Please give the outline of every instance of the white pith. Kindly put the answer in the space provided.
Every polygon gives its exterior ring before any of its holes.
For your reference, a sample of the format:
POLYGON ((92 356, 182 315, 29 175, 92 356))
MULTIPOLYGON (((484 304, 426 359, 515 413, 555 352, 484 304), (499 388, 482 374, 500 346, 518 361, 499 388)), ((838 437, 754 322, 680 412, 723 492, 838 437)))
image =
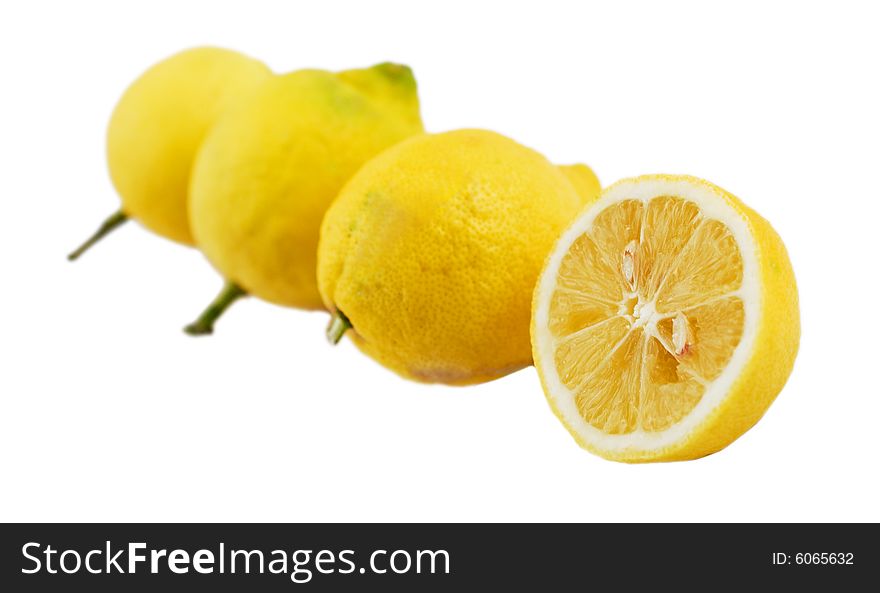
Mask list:
MULTIPOLYGON (((724 197, 711 187, 692 180, 651 179, 638 181, 624 180, 607 189, 600 200, 586 211, 559 239, 539 281, 535 315, 536 364, 540 364, 547 394, 566 425, 590 446, 609 452, 627 452, 652 451, 666 448, 686 440, 722 401, 748 361, 757 333, 761 302, 759 270, 754 242, 746 220, 727 203, 724 197), (608 207, 625 200, 639 200, 646 204, 652 199, 661 196, 671 196, 692 202, 698 206, 704 218, 716 219, 728 227, 737 243, 743 266, 742 284, 735 294, 743 301, 744 316, 742 336, 727 365, 716 379, 706 383, 706 390, 697 405, 682 420, 663 431, 649 432, 639 428, 627 434, 608 434, 589 424, 578 412, 574 394, 561 382, 555 367, 555 340, 549 329, 550 304, 562 260, 577 238, 591 230, 595 218, 608 207)), ((657 336, 654 303, 638 301, 635 306, 634 327, 643 327, 647 334, 657 336)), ((680 333, 687 330, 679 325, 679 341, 685 338, 680 333)))

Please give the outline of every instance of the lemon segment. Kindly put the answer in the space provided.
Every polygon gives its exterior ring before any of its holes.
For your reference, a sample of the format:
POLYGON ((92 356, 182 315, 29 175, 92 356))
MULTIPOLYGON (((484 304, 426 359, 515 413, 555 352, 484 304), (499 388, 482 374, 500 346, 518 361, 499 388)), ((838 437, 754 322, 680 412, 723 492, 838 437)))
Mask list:
POLYGON ((605 190, 596 205, 583 212, 554 247, 536 287, 533 306, 532 337, 534 360, 551 407, 581 445, 605 457, 623 461, 652 461, 694 458, 714 452, 733 441, 757 421, 781 389, 794 363, 799 337, 797 296, 793 273, 782 242, 766 221, 724 190, 697 178, 682 176, 647 176, 620 182, 605 190))

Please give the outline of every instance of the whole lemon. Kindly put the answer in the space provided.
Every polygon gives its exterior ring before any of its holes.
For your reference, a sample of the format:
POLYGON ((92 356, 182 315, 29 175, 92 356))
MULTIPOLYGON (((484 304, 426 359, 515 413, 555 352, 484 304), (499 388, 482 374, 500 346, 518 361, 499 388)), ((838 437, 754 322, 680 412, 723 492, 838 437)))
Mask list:
POLYGON ((318 284, 326 306, 334 315, 327 335, 336 342, 346 330, 357 346, 382 364, 406 378, 427 382, 473 384, 502 376, 531 363, 529 331, 531 294, 543 263, 557 237, 579 211, 583 201, 565 175, 540 154, 496 133, 480 130, 462 130, 411 138, 388 150, 364 166, 345 187, 324 217, 318 256, 318 284))
POLYGON ((368 68, 335 73, 318 70, 303 70, 266 80, 246 101, 220 119, 200 149, 192 175, 189 208, 193 232, 199 247, 228 283, 219 297, 186 332, 193 334, 211 333, 214 321, 232 301, 246 293, 280 305, 309 309, 323 308, 316 280, 316 256, 320 225, 326 209, 342 187, 364 162, 402 139, 422 131, 415 80, 409 67, 387 63, 368 68))
POLYGON ((235 51, 212 47, 201 47, 183 51, 154 65, 130 85, 114 109, 107 131, 107 157, 111 179, 122 201, 122 208, 109 218, 86 243, 69 256, 75 259, 106 234, 131 217, 159 235, 187 245, 193 244, 187 213, 187 194, 191 167, 198 147, 217 117, 257 85, 272 76, 270 70, 262 63, 235 51))

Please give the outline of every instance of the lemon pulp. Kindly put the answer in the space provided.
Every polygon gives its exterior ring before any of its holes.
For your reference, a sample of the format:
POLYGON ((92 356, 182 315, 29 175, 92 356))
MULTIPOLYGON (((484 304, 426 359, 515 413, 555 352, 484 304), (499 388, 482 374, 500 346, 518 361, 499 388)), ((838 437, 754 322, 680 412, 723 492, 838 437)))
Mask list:
POLYGON ((728 363, 744 331, 744 305, 739 293, 743 280, 743 261, 735 238, 723 222, 705 216, 694 202, 675 196, 658 196, 648 201, 624 200, 611 205, 598 214, 589 230, 576 239, 561 261, 557 284, 550 302, 549 327, 556 343, 554 362, 560 380, 573 395, 580 417, 605 434, 664 431, 692 411, 706 391, 707 384, 717 378, 728 363))

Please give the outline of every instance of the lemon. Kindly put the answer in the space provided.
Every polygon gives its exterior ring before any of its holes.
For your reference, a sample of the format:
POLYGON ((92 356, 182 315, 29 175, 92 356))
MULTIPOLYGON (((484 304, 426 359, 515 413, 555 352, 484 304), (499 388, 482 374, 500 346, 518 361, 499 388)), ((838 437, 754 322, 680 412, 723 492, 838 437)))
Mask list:
POLYGON ((550 406, 580 445, 606 458, 626 462, 682 460, 708 455, 728 445, 757 422, 782 388, 793 367, 800 335, 797 289, 793 272, 784 244, 768 222, 727 191, 695 177, 654 175, 624 180, 606 189, 597 203, 585 210, 559 239, 544 268, 534 294, 532 330, 534 360, 550 406))
POLYGON ((324 217, 318 256, 318 282, 325 305, 334 314, 327 335, 333 343, 346 332, 360 349, 401 376, 419 381, 464 384, 484 382, 531 364, 529 328, 531 292, 545 258, 556 238, 578 212, 582 200, 564 174, 536 152, 498 134, 480 130, 463 130, 413 137, 388 150, 365 165, 344 188, 324 217))
POLYGON ((130 218, 134 218, 154 232, 169 239, 188 245, 193 243, 187 215, 187 199, 190 170, 195 154, 205 135, 218 116, 253 88, 272 74, 261 62, 234 51, 211 47, 202 47, 183 51, 154 65, 130 85, 114 109, 107 131, 107 157, 111 179, 122 201, 122 208, 106 220, 92 237, 70 255, 69 259, 75 259, 104 236, 130 218))
POLYGON ((336 73, 318 70, 303 70, 272 78, 259 86, 244 102, 220 118, 201 146, 192 174, 189 208, 192 230, 199 248, 228 282, 216 301, 186 331, 192 334, 211 333, 215 319, 237 298, 247 293, 279 305, 309 309, 322 309, 315 272, 320 223, 328 206, 343 185, 364 162, 386 148, 422 130, 415 79, 407 66, 388 64, 336 73))
POLYGON ((597 176, 591 168, 584 164, 579 163, 571 165, 558 165, 559 168, 574 187, 578 194, 582 199, 584 205, 595 202, 598 198, 601 192, 601 185, 597 176))

